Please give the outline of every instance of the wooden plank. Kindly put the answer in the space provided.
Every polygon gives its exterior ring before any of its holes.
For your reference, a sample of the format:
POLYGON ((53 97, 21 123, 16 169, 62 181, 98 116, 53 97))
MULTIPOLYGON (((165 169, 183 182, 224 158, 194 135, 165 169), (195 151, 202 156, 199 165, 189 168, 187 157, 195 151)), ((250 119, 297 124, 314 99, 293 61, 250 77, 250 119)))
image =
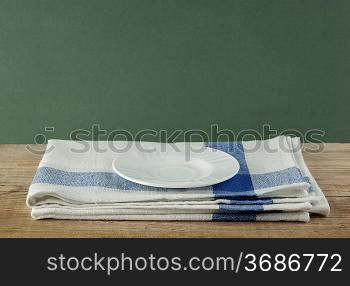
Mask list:
MULTIPOLYGON (((315 216, 310 223, 262 222, 177 222, 139 221, 87 221, 49 220, 33 221, 30 216, 30 211, 25 204, 27 190, 41 157, 28 151, 24 145, 16 145, 6 144, 0 145, 0 197, 2 204, 0 211, 0 237, 350 237, 350 144, 327 143, 322 153, 304 153, 305 159, 311 171, 328 198, 331 206, 331 215, 326 218, 315 216)), ((40 146, 42 151, 44 146, 40 146)))

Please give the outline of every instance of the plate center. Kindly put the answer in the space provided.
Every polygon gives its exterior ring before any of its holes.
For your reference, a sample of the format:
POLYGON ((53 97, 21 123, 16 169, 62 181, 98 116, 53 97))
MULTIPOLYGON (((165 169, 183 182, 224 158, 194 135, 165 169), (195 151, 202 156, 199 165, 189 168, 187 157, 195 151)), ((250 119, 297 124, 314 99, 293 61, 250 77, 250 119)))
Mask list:
POLYGON ((159 178, 166 181, 175 182, 179 182, 184 181, 191 180, 197 177, 197 172, 193 169, 189 167, 183 166, 170 166, 168 167, 160 168, 156 170, 155 175, 159 178))

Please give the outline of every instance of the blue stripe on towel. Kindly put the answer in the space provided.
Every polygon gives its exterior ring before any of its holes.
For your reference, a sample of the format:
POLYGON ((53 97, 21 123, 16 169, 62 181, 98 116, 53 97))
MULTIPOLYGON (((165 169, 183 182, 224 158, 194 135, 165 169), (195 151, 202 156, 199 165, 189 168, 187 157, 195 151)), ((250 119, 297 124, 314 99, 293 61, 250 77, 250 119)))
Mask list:
POLYGON ((290 167, 292 168, 288 168, 281 171, 269 172, 268 175, 264 174, 252 174, 251 177, 253 184, 255 189, 260 189, 278 186, 283 185, 287 185, 297 183, 306 182, 305 178, 302 175, 299 169, 295 167, 290 167))
POLYGON ((256 221, 256 214, 225 214, 215 213, 214 215, 213 213, 212 220, 215 221, 256 221))
POLYGON ((219 210, 215 213, 232 213, 230 214, 237 212, 252 212, 250 213, 260 212, 264 211, 264 208, 262 204, 252 205, 245 205, 239 204, 235 205, 225 204, 219 204, 219 210))
POLYGON ((255 196, 254 188, 247 164, 245 159, 244 150, 243 146, 241 142, 212 142, 208 143, 208 147, 214 148, 222 151, 227 153, 236 158, 240 165, 240 169, 237 175, 230 179, 221 183, 213 185, 213 193, 215 198, 223 198, 229 196, 255 196))
POLYGON ((262 199, 254 199, 236 200, 229 200, 231 201, 227 204, 234 205, 261 205, 272 204, 273 202, 273 200, 269 198, 266 198, 262 199))
MULTIPOLYGON (((100 187, 124 190, 143 191, 185 191, 188 189, 172 189, 158 188, 146 186, 129 181, 121 177, 114 173, 104 172, 73 172, 65 171, 49 167, 40 167, 37 171, 33 179, 33 184, 38 183, 42 183, 54 185, 59 185, 75 187, 100 187)), ((280 171, 257 175, 253 175, 252 177, 257 176, 265 183, 260 183, 260 186, 269 187, 275 186, 279 184, 295 182, 303 182, 307 181, 301 176, 300 181, 297 176, 293 178, 293 174, 297 174, 297 171, 292 168, 282 170, 280 171), (270 178, 286 178, 286 181, 279 179, 280 180, 270 179, 270 178)), ((249 189, 244 190, 244 184, 240 185, 241 189, 237 189, 237 185, 227 183, 226 182, 214 185, 213 190, 214 198, 225 198, 229 199, 237 197, 255 197, 255 193, 249 189)), ((202 188, 198 188, 198 192, 200 192, 202 188)), ((254 200, 254 203, 258 202, 260 200, 254 200)), ((261 200, 261 204, 263 204, 265 200, 261 200)), ((247 202, 245 199, 245 205, 247 202)))
MULTIPOLYGON (((43 183, 55 185, 60 185, 74 187, 100 187, 107 188, 124 190, 143 191, 163 191, 174 190, 170 189, 151 187, 135 183, 127 180, 114 173, 104 172, 72 172, 60 170, 54 168, 48 167, 40 167, 37 171, 33 180, 32 184, 39 183, 43 183)), ((184 189, 177 189, 178 192, 184 189)))

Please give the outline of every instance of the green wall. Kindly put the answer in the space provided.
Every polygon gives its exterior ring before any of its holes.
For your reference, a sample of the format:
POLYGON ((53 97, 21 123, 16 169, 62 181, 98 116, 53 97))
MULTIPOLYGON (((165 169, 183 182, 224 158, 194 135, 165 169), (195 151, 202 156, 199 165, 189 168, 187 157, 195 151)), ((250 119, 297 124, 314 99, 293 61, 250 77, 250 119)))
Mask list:
POLYGON ((350 142, 349 116, 350 90, 350 1, 304 0, 264 0, 117 0, 113 1, 37 0, 0 0, 0 143, 31 143, 36 133, 43 133, 45 126, 56 127, 47 137, 67 138, 72 130, 79 128, 90 129, 94 123, 107 130, 124 129, 134 133, 145 128, 160 130, 195 129, 209 130, 211 124, 218 124, 220 129, 229 128, 236 132, 249 128, 260 131, 264 123, 280 131, 291 128, 304 132, 309 129, 323 129, 326 133, 325 141, 350 142))

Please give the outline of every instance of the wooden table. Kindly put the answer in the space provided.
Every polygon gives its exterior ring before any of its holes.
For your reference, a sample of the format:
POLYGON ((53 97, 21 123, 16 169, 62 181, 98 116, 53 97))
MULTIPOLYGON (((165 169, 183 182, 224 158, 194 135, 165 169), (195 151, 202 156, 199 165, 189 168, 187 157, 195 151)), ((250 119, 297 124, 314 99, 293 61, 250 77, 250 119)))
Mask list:
MULTIPOLYGON (((266 222, 169 222, 147 221, 81 221, 59 220, 45 220, 35 221, 31 219, 30 210, 26 207, 25 202, 28 187, 42 155, 36 155, 30 152, 22 145, 4 144, 0 146, 0 197, 1 201, 0 216, 0 237, 350 237, 350 144, 327 143, 323 152, 319 153, 304 153, 305 159, 309 167, 328 199, 331 207, 331 214, 328 218, 313 216, 310 223, 266 222)), ((44 146, 32 146, 43 150, 44 146)))

